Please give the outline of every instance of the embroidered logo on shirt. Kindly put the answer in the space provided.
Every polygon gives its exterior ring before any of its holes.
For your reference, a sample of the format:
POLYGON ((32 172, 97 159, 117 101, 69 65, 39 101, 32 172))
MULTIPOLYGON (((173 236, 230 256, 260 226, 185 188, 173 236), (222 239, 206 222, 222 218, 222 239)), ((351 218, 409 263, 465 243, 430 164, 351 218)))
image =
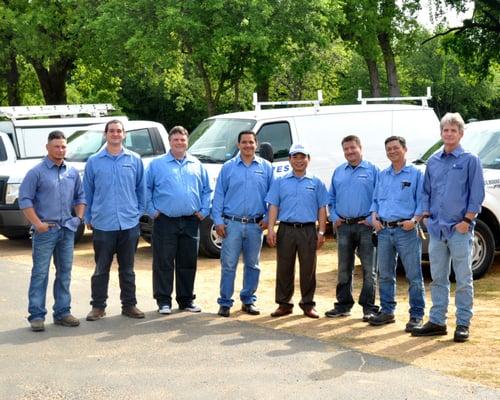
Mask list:
POLYGON ((411 182, 409 181, 402 181, 401 184, 401 189, 403 190, 404 188, 409 187, 411 186, 411 182))
POLYGON ((313 191, 315 190, 315 187, 313 186, 308 186, 307 185, 306 190, 313 191))

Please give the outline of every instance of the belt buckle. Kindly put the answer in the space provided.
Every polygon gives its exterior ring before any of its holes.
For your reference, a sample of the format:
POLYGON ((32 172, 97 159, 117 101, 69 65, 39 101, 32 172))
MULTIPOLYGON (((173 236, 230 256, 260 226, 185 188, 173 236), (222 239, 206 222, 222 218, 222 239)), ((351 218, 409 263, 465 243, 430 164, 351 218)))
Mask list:
POLYGON ((245 224, 249 222, 249 218, 246 217, 242 217, 241 219, 241 223, 245 223, 245 224))

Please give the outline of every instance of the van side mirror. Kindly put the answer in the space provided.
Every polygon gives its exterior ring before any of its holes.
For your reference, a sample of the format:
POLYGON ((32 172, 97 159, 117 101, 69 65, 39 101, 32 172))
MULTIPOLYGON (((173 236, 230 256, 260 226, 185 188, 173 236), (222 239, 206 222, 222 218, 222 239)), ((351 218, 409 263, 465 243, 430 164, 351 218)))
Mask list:
POLYGON ((264 159, 272 163, 274 159, 274 153, 271 144, 267 142, 264 142, 260 144, 259 149, 259 156, 264 159))

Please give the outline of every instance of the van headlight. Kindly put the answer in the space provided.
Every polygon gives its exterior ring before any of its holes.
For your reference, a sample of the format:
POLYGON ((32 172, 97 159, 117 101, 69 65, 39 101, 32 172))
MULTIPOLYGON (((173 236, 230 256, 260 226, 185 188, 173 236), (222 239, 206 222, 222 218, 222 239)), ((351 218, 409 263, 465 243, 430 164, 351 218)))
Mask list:
POLYGON ((6 204, 14 204, 19 195, 19 191, 20 185, 19 183, 10 183, 8 184, 7 185, 6 192, 6 196, 5 200, 6 204))

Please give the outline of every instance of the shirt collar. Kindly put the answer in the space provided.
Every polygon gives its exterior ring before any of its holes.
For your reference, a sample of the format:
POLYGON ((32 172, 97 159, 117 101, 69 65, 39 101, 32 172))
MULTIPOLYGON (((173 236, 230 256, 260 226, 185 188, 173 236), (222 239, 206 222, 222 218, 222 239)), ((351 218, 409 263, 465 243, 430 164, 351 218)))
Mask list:
POLYGON ((172 154, 170 150, 169 151, 165 156, 165 160, 169 162, 170 162, 174 161, 183 163, 184 162, 195 162, 197 159, 193 156, 186 152, 185 157, 181 160, 177 160, 172 154))
POLYGON ((290 171, 284 175, 284 179, 287 179, 294 178, 299 180, 306 179, 312 180, 313 179, 313 175, 307 171, 306 170, 306 174, 302 177, 297 177, 293 172, 293 170, 290 171))
POLYGON ((366 161, 365 160, 361 160, 361 161, 357 166, 353 168, 348 162, 345 163, 344 169, 352 168, 352 169, 363 168, 368 168, 368 165, 366 161))
POLYGON ((406 173, 410 171, 411 165, 408 165, 405 161, 405 164, 402 169, 398 172, 397 173, 395 172, 392 164, 389 166, 388 170, 390 174, 395 175, 399 174, 400 173, 406 173))
MULTIPOLYGON (((262 163, 262 159, 260 157, 256 156, 255 155, 251 163, 255 163, 260 164, 262 163)), ((239 153, 235 158, 237 164, 242 163, 244 163, 239 153)))
MULTIPOLYGON (((59 167, 47 156, 44 157, 44 162, 47 168, 50 168, 48 169, 55 167, 59 167)), ((65 160, 63 160, 62 165, 61 163, 60 167, 66 166, 65 160)))
POLYGON ((121 153, 114 155, 108 152, 106 145, 98 154, 98 157, 102 158, 104 157, 108 157, 112 158, 115 157, 119 157, 123 155, 130 155, 134 153, 125 147, 122 147, 121 153))
POLYGON ((459 145, 450 153, 446 153, 443 148, 439 154, 439 157, 442 158, 450 154, 457 158, 463 153, 464 153, 464 150, 461 145, 459 145))

